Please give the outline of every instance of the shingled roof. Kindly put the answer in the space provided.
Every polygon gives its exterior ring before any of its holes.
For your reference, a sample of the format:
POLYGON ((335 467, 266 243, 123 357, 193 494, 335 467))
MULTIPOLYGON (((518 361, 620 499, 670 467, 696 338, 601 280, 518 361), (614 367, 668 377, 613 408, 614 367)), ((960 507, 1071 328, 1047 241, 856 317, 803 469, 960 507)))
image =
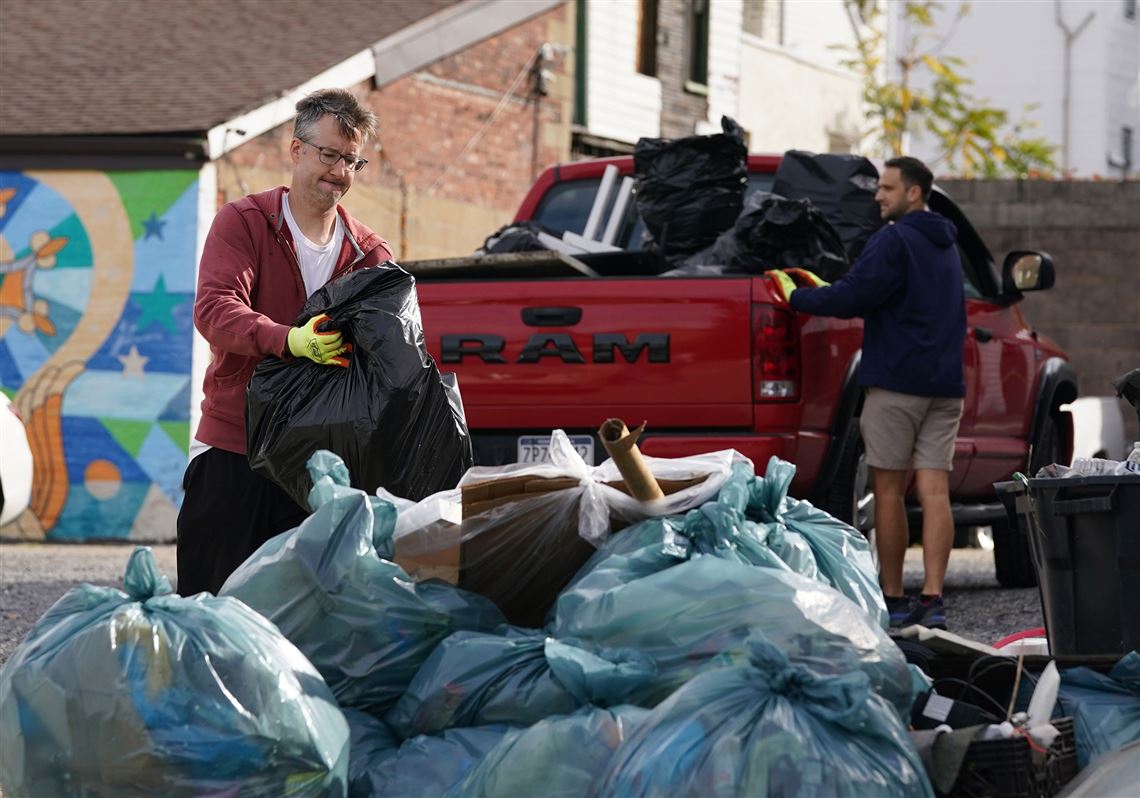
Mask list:
POLYGON ((0 0, 0 169, 69 168, 179 168, 187 163, 211 160, 293 117, 295 102, 308 91, 329 86, 348 88, 370 80, 381 86, 563 4, 567 0, 0 0))
POLYGON ((453 0, 80 0, 5 0, 0 5, 0 135, 170 134, 203 131, 268 101, 373 44, 458 2, 453 0))

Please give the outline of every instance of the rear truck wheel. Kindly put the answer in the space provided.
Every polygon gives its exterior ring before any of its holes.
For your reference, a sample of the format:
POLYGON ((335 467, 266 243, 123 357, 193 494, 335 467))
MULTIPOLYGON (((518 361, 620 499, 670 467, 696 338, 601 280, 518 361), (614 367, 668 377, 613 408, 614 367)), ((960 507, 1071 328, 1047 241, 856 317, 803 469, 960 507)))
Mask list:
POLYGON ((870 473, 866 460, 864 447, 858 425, 858 420, 854 419, 847 433, 838 455, 839 460, 834 479, 821 500, 822 509, 839 519, 851 525, 868 539, 871 555, 877 569, 878 561, 874 524, 874 514, 875 504, 870 473))
POLYGON ((856 420, 848 431, 838 455, 839 460, 834 479, 824 495, 821 503, 824 510, 867 535, 873 531, 874 521, 874 498, 869 468, 866 463, 864 447, 856 420))
MULTIPOLYGON (((992 531, 996 578, 1001 585, 1008 588, 1032 587, 1037 584, 1036 572, 1031 558, 1029 542, 1029 530, 1024 528, 1011 528, 1006 519, 993 522, 992 531)), ((1032 478, 1044 466, 1062 461, 1065 455, 1059 420, 1055 408, 1044 420, 1032 447, 1027 475, 1032 478)))

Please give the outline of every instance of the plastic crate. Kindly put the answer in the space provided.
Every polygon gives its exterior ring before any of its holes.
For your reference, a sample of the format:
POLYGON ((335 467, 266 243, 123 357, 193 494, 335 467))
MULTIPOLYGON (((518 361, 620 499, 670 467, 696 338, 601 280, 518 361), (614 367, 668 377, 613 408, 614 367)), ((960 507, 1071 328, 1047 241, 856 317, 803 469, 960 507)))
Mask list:
POLYGON ((1051 798, 1077 774, 1076 749, 1072 718, 1059 718, 1052 721, 1060 733, 1045 756, 1036 760, 1028 741, 1023 737, 971 742, 954 786, 949 794, 950 798, 1051 798))

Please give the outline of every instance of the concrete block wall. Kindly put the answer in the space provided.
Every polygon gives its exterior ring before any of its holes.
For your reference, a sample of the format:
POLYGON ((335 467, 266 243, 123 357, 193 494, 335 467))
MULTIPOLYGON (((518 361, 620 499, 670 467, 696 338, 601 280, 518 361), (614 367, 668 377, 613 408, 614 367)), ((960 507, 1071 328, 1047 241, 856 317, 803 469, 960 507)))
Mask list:
MULTIPOLYGON (((999 265, 1007 252, 1021 248, 1045 250, 1052 256, 1056 267, 1056 284, 1051 290, 1027 294, 1020 307, 1031 324, 1066 349, 1078 375, 1081 396, 1110 396, 1112 378, 1140 366, 1140 182, 1044 181, 947 181, 939 183, 975 224, 999 265)), ((1119 399, 1129 441, 1140 440, 1135 410, 1119 399)))
MULTIPOLYGON (((343 205, 387 239, 398 257, 411 259, 470 254, 489 234, 510 221, 537 171, 568 158, 572 117, 574 61, 574 3, 566 4, 377 89, 363 83, 353 89, 379 115, 380 133, 364 153, 370 162, 359 175, 343 205), (529 75, 517 79, 544 41, 557 46, 546 97, 531 101, 529 75), (513 83, 513 94, 498 108, 513 83), (463 153, 464 148, 478 134, 478 140, 463 153)), ((218 163, 220 202, 290 182, 288 147, 292 131, 291 121, 237 148, 218 163)))

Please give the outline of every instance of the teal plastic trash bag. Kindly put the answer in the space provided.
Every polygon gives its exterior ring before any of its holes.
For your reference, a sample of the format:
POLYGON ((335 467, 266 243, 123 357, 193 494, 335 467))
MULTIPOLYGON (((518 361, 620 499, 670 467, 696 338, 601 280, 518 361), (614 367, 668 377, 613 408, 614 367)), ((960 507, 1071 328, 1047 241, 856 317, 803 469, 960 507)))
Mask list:
POLYGON ((42 617, 0 672, 0 787, 8 798, 55 796, 166 797, 219 795, 344 796, 347 784, 349 729, 329 689, 308 660, 269 622, 237 600, 202 594, 187 599, 173 594, 166 578, 160 575, 149 549, 137 548, 131 556, 123 579, 127 591, 84 585, 70 590, 42 617))
POLYGON ((448 730, 437 736, 421 735, 402 742, 378 719, 365 713, 346 711, 352 737, 349 798, 440 798, 464 779, 490 750, 495 748, 506 736, 518 732, 507 726, 491 726, 448 730))
POLYGON ((688 560, 692 553, 692 544, 683 533, 684 523, 677 516, 645 520, 611 535, 581 568, 560 594, 551 610, 551 619, 559 614, 565 616, 583 603, 596 599, 610 590, 641 577, 656 573, 688 560))
POLYGON ((619 747, 592 794, 599 796, 697 796, 704 798, 751 796, 782 796, 792 798, 875 796, 933 796, 933 791, 903 724, 885 701, 871 690, 866 675, 860 672, 824 676, 805 666, 792 664, 775 646, 761 640, 750 640, 748 664, 700 674, 648 714, 619 747))
POLYGON ((585 798, 607 767, 615 751, 650 711, 623 704, 610 709, 584 707, 572 715, 547 718, 528 728, 508 735, 484 756, 469 774, 450 791, 449 798, 515 798, 535 796, 546 798, 585 798))
POLYGON ((1121 658, 1106 675, 1089 668, 1081 667, 1062 670, 1055 717, 1073 717, 1077 751, 1078 766, 1083 769, 1105 755, 1133 742, 1140 741, 1140 653, 1133 651, 1121 658))
POLYGON ((795 473, 795 466, 774 456, 769 461, 765 475, 753 481, 746 512, 749 518, 762 523, 775 523, 800 536, 812 550, 821 577, 861 607, 885 629, 890 622, 878 580, 878 573, 872 558, 868 540, 854 528, 805 501, 798 500, 786 495, 795 473))
POLYGON ((418 672, 405 693, 384 718, 390 728, 401 737, 438 733, 448 728, 506 724, 526 727, 552 715, 565 715, 594 700, 611 700, 615 702, 656 673, 649 658, 630 652, 588 652, 537 633, 505 627, 500 635, 458 631, 440 643, 418 672))
POLYGON ((558 640, 578 638, 578 645, 634 649, 650 657, 657 665, 657 675, 627 696, 626 702, 650 707, 704 669, 744 663, 747 658, 746 639, 759 633, 788 654, 794 663, 808 665, 823 674, 840 675, 856 669, 868 673, 873 689, 888 700, 902 717, 908 717, 914 696, 911 677, 903 654, 887 634, 861 608, 828 585, 785 570, 758 567, 699 554, 691 560, 613 588, 564 611, 561 604, 549 631, 558 640))
POLYGON ((376 793, 371 774, 373 767, 379 767, 383 760, 393 756, 403 742, 383 721, 359 710, 345 709, 344 714, 350 728, 350 755, 348 771, 348 798, 369 798, 376 793))
POLYGON ((488 599, 441 582, 414 583, 397 564, 381 557, 375 544, 388 545, 395 522, 395 508, 341 482, 346 475, 337 456, 319 452, 310 461, 314 484, 309 498, 315 511, 299 527, 270 539, 229 577, 219 594, 237 598, 272 621, 313 662, 342 706, 382 714, 401 696, 419 668, 441 640, 459 629, 491 629, 504 622, 502 615, 488 599))

